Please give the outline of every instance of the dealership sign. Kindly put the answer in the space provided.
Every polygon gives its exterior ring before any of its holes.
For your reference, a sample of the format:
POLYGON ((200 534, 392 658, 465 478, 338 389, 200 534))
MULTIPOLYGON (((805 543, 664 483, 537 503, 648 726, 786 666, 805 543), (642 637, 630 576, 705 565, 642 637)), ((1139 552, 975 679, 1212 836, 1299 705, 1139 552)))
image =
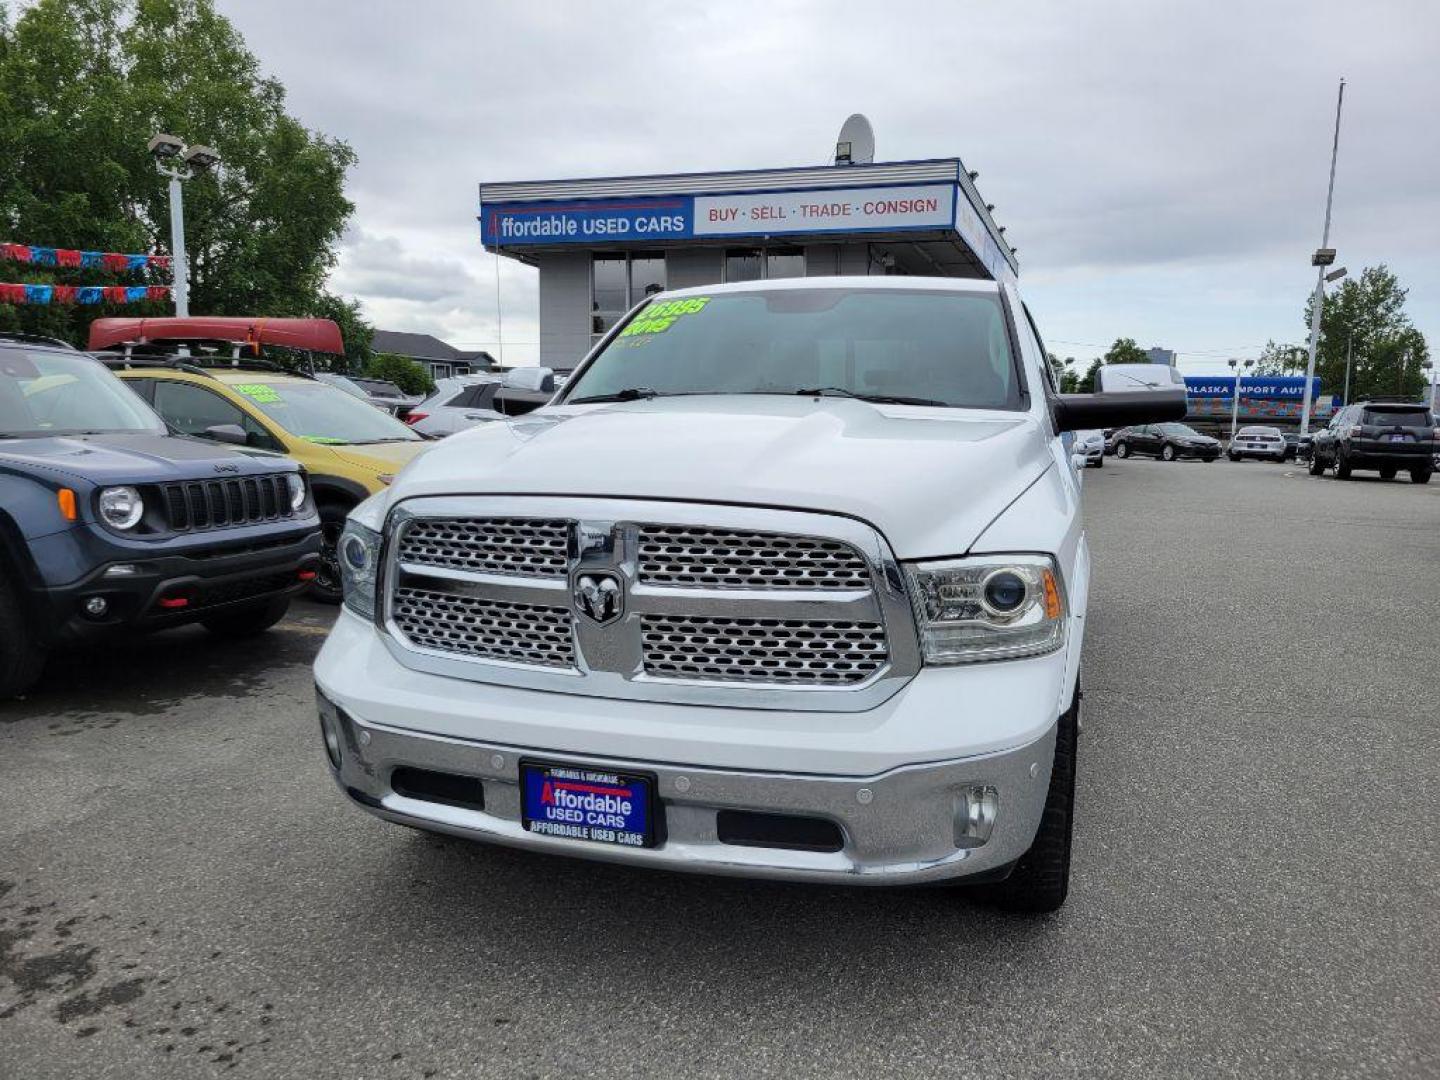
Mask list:
MULTIPOLYGON (((1285 401, 1300 401, 1304 398, 1306 378, 1300 376, 1258 376, 1242 378, 1240 389, 1240 398, 1285 401)), ((1186 395, 1191 398, 1217 398, 1230 399, 1234 397, 1236 380, 1234 376, 1185 376, 1186 395)), ((1320 378, 1312 379, 1312 399, 1318 399, 1320 392, 1320 378)))
POLYGON ((684 240, 710 237, 885 232, 955 228, 955 184, 934 184, 884 187, 557 202, 491 203, 482 205, 480 217, 483 243, 492 246, 536 246, 684 240))

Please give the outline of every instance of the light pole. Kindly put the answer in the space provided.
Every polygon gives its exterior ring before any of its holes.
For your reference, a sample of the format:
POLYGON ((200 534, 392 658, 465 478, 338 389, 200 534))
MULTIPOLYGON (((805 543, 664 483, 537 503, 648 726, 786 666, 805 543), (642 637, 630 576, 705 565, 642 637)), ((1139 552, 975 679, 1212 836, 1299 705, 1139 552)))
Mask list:
POLYGON ((185 244, 182 182, 215 168, 221 160, 217 152, 206 146, 187 146, 181 139, 159 132, 148 142, 147 150, 155 158, 157 171, 168 179, 172 254, 173 289, 177 316, 189 316, 188 291, 188 268, 185 244))
POLYGON ((1433 415, 1436 408, 1436 385, 1433 362, 1427 359, 1421 362, 1421 368, 1426 374, 1426 379, 1429 384, 1429 409, 1433 415))
POLYGON ((1235 383, 1232 396, 1232 422, 1230 432, 1230 442, 1234 443, 1238 420, 1238 408, 1242 379, 1242 371, 1250 369, 1256 362, 1252 359, 1248 359, 1242 362, 1237 359, 1231 359, 1227 363, 1235 372, 1235 383))
POLYGON ((1353 344, 1353 330, 1347 336, 1347 345, 1346 364, 1344 384, 1344 389, 1342 397, 1342 405, 1348 405, 1348 400, 1351 371, 1353 344))
POLYGON ((1339 86, 1326 207, 1321 246, 1312 257, 1312 264, 1318 268, 1317 279, 1312 308, 1306 379, 1304 385, 1300 431, 1302 437, 1308 433, 1309 419, 1312 406, 1312 389, 1324 294, 1325 268, 1333 263, 1336 251, 1328 247, 1328 236, 1330 227, 1341 113, 1345 83, 1342 77, 1339 86))

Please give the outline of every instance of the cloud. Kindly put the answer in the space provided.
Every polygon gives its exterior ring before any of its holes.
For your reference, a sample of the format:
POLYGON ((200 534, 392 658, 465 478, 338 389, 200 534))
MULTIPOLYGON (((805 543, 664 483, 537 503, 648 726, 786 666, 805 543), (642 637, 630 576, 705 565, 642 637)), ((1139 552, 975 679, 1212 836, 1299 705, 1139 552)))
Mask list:
MULTIPOLYGON (((844 115, 865 110, 876 124, 880 160, 957 155, 982 173, 978 184, 1020 252, 1021 280, 1042 325, 1058 339, 1109 341, 1118 336, 1148 337, 1195 355, 1230 344, 1295 337, 1296 312, 1313 283, 1308 256, 1320 239, 1336 81, 1349 78, 1332 241, 1351 268, 1387 261, 1411 289, 1411 314, 1428 334, 1440 334, 1440 263, 1439 140, 1433 137, 1432 103, 1440 100, 1440 68, 1430 55, 1440 35, 1440 6, 1426 0, 1273 0, 1264 4, 1203 0, 998 3, 732 2, 701 7, 642 0, 617 9, 576 3, 478 5, 457 0, 401 5, 359 0, 221 0, 263 64, 288 87, 291 108, 305 123, 351 142, 360 156, 351 184, 362 242, 345 256, 335 281, 390 317, 415 317, 475 338, 495 335, 493 265, 478 243, 474 221, 477 182, 824 163, 844 115)), ((507 261, 502 277, 506 330, 534 338, 534 273, 507 261)))

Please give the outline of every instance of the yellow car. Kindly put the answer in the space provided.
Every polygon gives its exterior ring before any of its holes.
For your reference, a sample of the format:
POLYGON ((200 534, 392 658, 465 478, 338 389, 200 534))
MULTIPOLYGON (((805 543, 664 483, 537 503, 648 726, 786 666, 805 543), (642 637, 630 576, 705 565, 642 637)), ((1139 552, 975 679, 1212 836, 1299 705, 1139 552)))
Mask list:
POLYGON ((381 488, 428 444, 423 436, 389 414, 333 386, 261 361, 226 358, 203 363, 185 356, 119 358, 108 356, 101 358, 177 431, 183 434, 282 453, 301 463, 309 473, 324 536, 321 562, 312 591, 317 600, 340 601, 340 581, 335 549, 349 509, 381 488))

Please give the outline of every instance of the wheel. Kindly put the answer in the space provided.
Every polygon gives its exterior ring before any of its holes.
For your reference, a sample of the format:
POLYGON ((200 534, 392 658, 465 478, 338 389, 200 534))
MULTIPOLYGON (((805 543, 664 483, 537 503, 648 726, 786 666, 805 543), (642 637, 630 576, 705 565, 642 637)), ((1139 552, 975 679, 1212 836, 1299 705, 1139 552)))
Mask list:
POLYGON ((230 638, 250 637, 264 632, 282 619, 288 610, 290 598, 286 596, 262 604, 203 620, 202 625, 211 632, 220 636, 230 638))
POLYGON ((1103 468, 1104 462, 1103 455, 1093 463, 1095 468, 1103 468))
POLYGON ((1323 474, 1325 466, 1318 454, 1312 453, 1308 465, 1308 474, 1312 476, 1319 476, 1323 474))
POLYGON ((1167 444, 1162 448, 1161 455, 1161 459, 1168 462, 1175 460, 1177 456, 1175 448, 1171 444, 1167 444))
POLYGON ((21 695, 38 681, 45 663, 45 650, 35 642, 35 635, 29 626, 29 619, 21 604, 21 598, 18 587, 12 583, 4 568, 0 565, 0 700, 21 695))
POLYGON ((1396 476, 1398 471, 1396 467, 1384 467, 1379 470, 1379 477, 1384 480, 1393 480, 1396 476))
POLYGON ((1335 469, 1335 478, 1342 480, 1347 480, 1351 478, 1352 473, 1351 466, 1341 453, 1337 451, 1336 457, 1334 465, 1335 469))
POLYGON ((338 552, 338 544, 351 506, 335 503, 326 503, 317 508, 321 524, 322 543, 319 562, 316 568, 316 576, 307 592, 308 596, 319 602, 338 605, 342 598, 342 591, 338 552))
POLYGON ((1434 471, 1427 469, 1413 469, 1410 473, 1412 483, 1419 484, 1428 484, 1434 471))
POLYGON ((1056 911, 1067 897, 1071 854, 1078 732, 1081 695, 1077 685, 1076 697, 1069 710, 1059 718, 1051 776, 1040 824, 1031 846, 1017 861, 1009 877, 1000 882, 976 887, 979 896, 1000 908, 1019 913, 1043 913, 1056 911))
POLYGON ((1114 451, 1114 456, 1123 459, 1128 457, 1130 452, 1127 442, 1121 441, 1116 444, 1114 451))
POLYGON ((1231 451, 1227 452, 1227 456, 1231 462, 1239 462, 1241 459, 1238 453, 1231 451))

